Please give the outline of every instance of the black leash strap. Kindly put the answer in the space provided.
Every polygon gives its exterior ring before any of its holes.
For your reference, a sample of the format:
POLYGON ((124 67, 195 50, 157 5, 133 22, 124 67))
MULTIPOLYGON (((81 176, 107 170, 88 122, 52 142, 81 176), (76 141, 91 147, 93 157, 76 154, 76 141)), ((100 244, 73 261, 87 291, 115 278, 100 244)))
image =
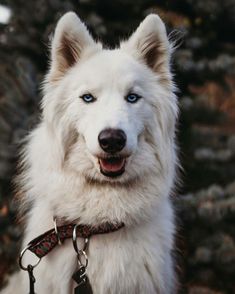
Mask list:
POLYGON ((36 294, 34 289, 34 285, 36 281, 36 280, 33 274, 33 267, 32 265, 28 265, 27 269, 29 277, 29 294, 36 294))

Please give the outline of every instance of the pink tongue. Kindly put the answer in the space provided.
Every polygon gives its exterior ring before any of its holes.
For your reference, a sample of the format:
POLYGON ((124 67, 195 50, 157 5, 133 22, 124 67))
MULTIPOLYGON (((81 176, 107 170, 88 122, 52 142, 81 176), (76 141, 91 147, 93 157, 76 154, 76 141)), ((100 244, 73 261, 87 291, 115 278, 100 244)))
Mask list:
POLYGON ((107 160, 109 159, 100 159, 100 164, 102 169, 109 172, 115 172, 121 170, 123 168, 125 161, 125 159, 120 159, 113 161, 114 162, 107 160))

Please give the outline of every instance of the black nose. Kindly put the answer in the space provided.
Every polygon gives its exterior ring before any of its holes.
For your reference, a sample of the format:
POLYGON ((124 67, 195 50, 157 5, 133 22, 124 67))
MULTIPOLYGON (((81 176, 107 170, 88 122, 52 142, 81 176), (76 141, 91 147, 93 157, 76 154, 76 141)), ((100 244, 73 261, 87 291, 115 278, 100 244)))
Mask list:
POLYGON ((115 153, 121 151, 124 147, 126 143, 126 136, 125 132, 119 129, 113 129, 109 128, 102 131, 100 133, 98 137, 98 139, 100 146, 105 152, 110 153, 115 153))

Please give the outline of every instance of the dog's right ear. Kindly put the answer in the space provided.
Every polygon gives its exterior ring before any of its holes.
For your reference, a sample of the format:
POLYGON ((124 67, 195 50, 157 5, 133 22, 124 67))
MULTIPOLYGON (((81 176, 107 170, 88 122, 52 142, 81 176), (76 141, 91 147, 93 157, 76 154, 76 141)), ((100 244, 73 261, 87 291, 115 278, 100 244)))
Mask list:
POLYGON ((133 56, 137 59, 143 61, 147 66, 153 70, 153 72, 158 73, 162 80, 163 81, 169 82, 171 78, 170 73, 170 57, 172 49, 167 37, 166 27, 163 22, 158 15, 154 14, 150 14, 142 21, 137 29, 126 42, 123 42, 120 47, 133 56))
POLYGON ((67 70, 73 66, 81 57, 85 51, 97 49, 97 43, 93 39, 89 33, 86 27, 74 12, 68 12, 60 19, 56 27, 54 37, 52 41, 51 52, 51 67, 48 75, 47 80, 52 83, 57 81, 61 79, 65 74, 67 70))

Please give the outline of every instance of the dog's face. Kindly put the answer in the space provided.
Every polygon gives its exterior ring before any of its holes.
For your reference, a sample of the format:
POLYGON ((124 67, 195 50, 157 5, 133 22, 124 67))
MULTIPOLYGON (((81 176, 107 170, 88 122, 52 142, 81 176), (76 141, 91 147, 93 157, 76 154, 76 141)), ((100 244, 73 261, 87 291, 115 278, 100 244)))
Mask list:
POLYGON ((105 50, 94 41, 76 15, 68 12, 58 23, 52 45, 52 64, 47 79, 46 94, 44 100, 44 119, 55 132, 55 138, 59 139, 63 151, 61 157, 63 167, 83 174, 88 180, 125 182, 142 177, 154 172, 162 172, 162 168, 166 163, 161 153, 172 154, 166 150, 172 147, 177 108, 172 89, 171 76, 169 70, 169 58, 170 50, 164 25, 157 15, 148 16, 128 41, 122 43, 119 49, 111 50, 105 50))
POLYGON ((137 149, 138 142, 138 138, 144 129, 144 123, 149 113, 148 105, 144 102, 145 90, 143 86, 143 80, 139 79, 144 75, 144 70, 127 55, 118 51, 102 51, 89 59, 77 68, 77 85, 74 85, 74 95, 77 105, 77 117, 76 128, 78 132, 84 139, 85 147, 97 170, 106 177, 114 179, 121 176, 126 170, 129 161, 137 149))

